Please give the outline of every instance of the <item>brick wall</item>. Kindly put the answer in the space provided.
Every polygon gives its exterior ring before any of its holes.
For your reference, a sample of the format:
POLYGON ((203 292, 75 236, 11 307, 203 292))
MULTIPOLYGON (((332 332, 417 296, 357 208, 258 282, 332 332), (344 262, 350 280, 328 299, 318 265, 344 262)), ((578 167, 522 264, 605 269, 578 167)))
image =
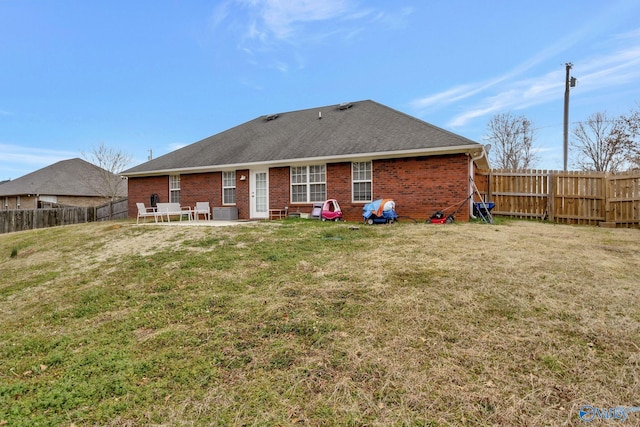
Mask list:
POLYGON ((236 170, 236 206, 238 210, 238 219, 250 219, 250 207, 249 203, 250 199, 250 193, 249 189, 250 183, 250 177, 249 170, 243 169, 245 170, 236 170), (244 176, 245 180, 240 179, 244 176))
POLYGON ((390 160, 375 161, 373 165, 374 175, 374 199, 392 197, 396 202, 396 210, 400 216, 406 215, 418 220, 427 220, 435 211, 448 209, 446 213, 452 213, 461 205, 455 216, 456 220, 465 221, 469 220, 468 201, 465 201, 469 195, 469 170, 468 166, 469 158, 465 155, 448 155, 390 160))
MULTIPOLYGON (((465 221, 469 220, 467 198, 469 189, 468 178, 468 155, 457 155, 437 156, 373 161, 373 200, 384 198, 391 198, 395 200, 398 215, 410 217, 423 222, 437 210, 442 210, 452 205, 456 205, 446 212, 451 213, 461 205, 455 216, 456 220, 465 221)), ((346 221, 362 221, 362 208, 367 203, 353 203, 351 193, 351 162, 327 164, 327 198, 337 198, 346 221)))
POLYGON ((110 197, 93 197, 71 196, 57 196, 57 204, 62 206, 85 207, 95 207, 100 206, 110 201, 110 197))
MULTIPOLYGON (((108 202, 110 199, 106 197, 76 196, 56 196, 56 206, 83 207, 96 207, 108 202)), ((18 197, 0 197, 1 209, 38 209, 38 197, 25 195, 20 197, 20 203, 18 207, 18 197), (6 206, 5 202, 9 202, 6 206)), ((51 203, 44 202, 45 207, 50 207, 51 203)))
POLYGON ((270 208, 277 209, 281 209, 287 206, 291 207, 290 198, 290 171, 289 167, 269 168, 269 202, 270 208))
POLYGON ((351 162, 343 162, 339 163, 327 164, 327 198, 337 200, 343 213, 344 219, 348 221, 362 221, 362 209, 363 203, 351 203, 352 198, 351 181, 351 162))
POLYGON ((5 196, 0 197, 1 206, 3 210, 24 209, 37 209, 37 198, 34 196, 30 196, 24 195, 19 197, 19 206, 18 203, 18 197, 14 196, 11 197, 5 196))
POLYGON ((169 181, 168 176, 157 176, 155 177, 130 177, 128 180, 128 210, 130 218, 136 218, 137 214, 137 210, 136 203, 144 203, 148 208, 150 205, 150 196, 153 194, 158 194, 159 198, 159 202, 169 202, 169 181))
MULTIPOLYGON (((446 213, 453 213, 456 209, 455 218, 459 221, 467 221, 469 217, 468 199, 469 191, 469 158, 466 154, 450 155, 387 160, 377 160, 373 162, 373 199, 390 198, 395 199, 398 215, 410 217, 422 222, 431 216, 435 211, 449 208, 446 213)), ((349 221, 362 221, 362 208, 366 203, 352 203, 351 198, 351 162, 327 163, 327 198, 337 199, 342 209, 345 219, 349 221)), ((181 205, 194 206, 196 201, 209 201, 212 206, 222 206, 221 173, 181 175, 181 205)), ((271 208, 282 208, 288 205, 291 212, 311 212, 312 204, 290 204, 290 175, 288 166, 269 169, 269 203, 271 208)), ((168 177, 129 178, 129 207, 130 217, 135 217, 137 211, 135 202, 143 202, 148 206, 150 194, 157 193, 160 197, 160 202, 168 202, 168 177)), ((248 219, 250 215, 250 179, 249 170, 236 170, 236 205, 240 219, 248 219), (244 174, 247 180, 240 180, 244 174)))
POLYGON ((180 180, 180 204, 183 206, 195 207, 196 202, 209 202, 211 207, 217 207, 222 206, 222 172, 215 172, 213 173, 202 173, 181 175, 180 180))

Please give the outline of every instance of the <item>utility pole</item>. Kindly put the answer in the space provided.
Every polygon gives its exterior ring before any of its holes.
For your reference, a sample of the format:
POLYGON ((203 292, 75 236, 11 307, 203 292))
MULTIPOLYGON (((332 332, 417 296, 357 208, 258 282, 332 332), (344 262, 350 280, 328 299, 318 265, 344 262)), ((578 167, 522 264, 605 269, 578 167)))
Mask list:
POLYGON ((570 87, 575 87, 576 83, 576 79, 574 77, 570 77, 570 71, 574 65, 570 62, 565 64, 566 68, 565 94, 564 99, 564 128, 563 143, 564 165, 564 171, 567 171, 568 155, 568 133, 569 111, 569 103, 570 87))

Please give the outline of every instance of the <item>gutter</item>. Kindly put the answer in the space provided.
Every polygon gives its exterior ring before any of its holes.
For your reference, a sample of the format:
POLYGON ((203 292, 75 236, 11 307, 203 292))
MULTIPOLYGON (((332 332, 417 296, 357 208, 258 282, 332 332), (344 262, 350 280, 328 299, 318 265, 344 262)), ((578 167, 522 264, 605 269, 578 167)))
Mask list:
MULTIPOLYGON (((471 187, 471 183, 474 182, 474 165, 476 162, 484 157, 487 159, 488 155, 484 145, 481 150, 481 151, 474 156, 471 157, 469 164, 469 183, 470 183, 469 187, 471 187)), ((471 203, 469 203, 469 217, 473 219, 478 218, 473 215, 473 197, 470 197, 471 203)), ((473 195, 474 192, 472 188, 469 188, 469 194, 473 195)))
POLYGON ((199 166, 194 167, 151 170, 136 172, 126 172, 120 173, 121 176, 130 177, 139 177, 181 174, 203 173, 234 170, 241 169, 250 169, 253 167, 277 167, 301 165, 305 165, 317 163, 327 163, 353 161, 357 161, 424 156, 455 154, 467 154, 471 155, 481 149, 481 155, 478 159, 484 154, 484 148, 480 143, 460 146, 450 147, 440 147, 428 149, 421 149, 389 151, 339 155, 275 160, 254 162, 199 166))

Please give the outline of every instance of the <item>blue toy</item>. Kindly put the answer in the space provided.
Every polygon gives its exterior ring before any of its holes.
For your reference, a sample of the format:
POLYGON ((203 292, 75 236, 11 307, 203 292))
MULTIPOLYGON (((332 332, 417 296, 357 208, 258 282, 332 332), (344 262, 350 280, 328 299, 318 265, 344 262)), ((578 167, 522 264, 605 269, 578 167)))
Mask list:
POLYGON ((363 219, 365 223, 372 225, 373 224, 392 223, 398 220, 398 216, 395 210, 395 202, 391 199, 380 199, 368 204, 363 207, 363 219))

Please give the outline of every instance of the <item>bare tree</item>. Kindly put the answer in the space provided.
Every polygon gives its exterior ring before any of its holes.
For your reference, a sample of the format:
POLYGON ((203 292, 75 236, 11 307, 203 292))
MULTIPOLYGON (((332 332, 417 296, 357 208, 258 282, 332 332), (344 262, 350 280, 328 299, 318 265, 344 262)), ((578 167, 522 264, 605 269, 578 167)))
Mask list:
POLYGON ((574 162, 576 167, 582 170, 587 170, 607 172, 618 172, 626 167, 633 151, 633 142, 631 130, 623 118, 610 118, 605 111, 592 114, 585 122, 578 123, 572 132, 573 138, 571 145, 577 151, 574 162))
POLYGON ((496 168, 511 169, 525 169, 534 167, 539 159, 533 145, 535 135, 532 122, 523 115, 519 116, 515 116, 510 113, 495 114, 488 123, 485 138, 492 146, 490 153, 491 162, 496 168))
POLYGON ((123 151, 108 147, 103 143, 96 147, 93 147, 91 153, 82 152, 82 157, 87 161, 100 168, 99 172, 100 178, 99 182, 92 184, 97 192, 103 196, 108 198, 114 200, 121 196, 124 192, 123 190, 126 186, 126 181, 117 175, 121 172, 131 163, 131 156, 123 151))
POLYGON ((640 103, 636 103, 636 110, 631 110, 629 114, 621 116, 621 119, 626 127, 629 137, 631 140, 631 146, 628 154, 627 155, 627 159, 629 163, 629 167, 633 169, 640 169, 640 103))

